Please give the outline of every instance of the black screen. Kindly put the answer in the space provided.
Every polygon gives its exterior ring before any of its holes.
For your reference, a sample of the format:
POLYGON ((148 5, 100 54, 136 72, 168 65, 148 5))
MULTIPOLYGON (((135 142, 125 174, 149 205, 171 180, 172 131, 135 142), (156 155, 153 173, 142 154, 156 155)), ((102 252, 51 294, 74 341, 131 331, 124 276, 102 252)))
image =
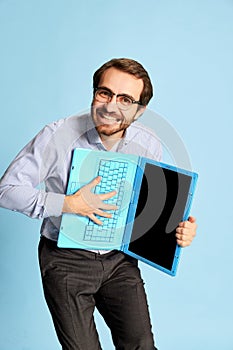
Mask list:
POLYGON ((191 177, 172 170, 163 168, 147 163, 145 169, 142 182, 131 238, 129 246, 130 251, 159 265, 171 271, 176 247, 176 242, 175 231, 184 214, 190 186, 191 182, 191 177))

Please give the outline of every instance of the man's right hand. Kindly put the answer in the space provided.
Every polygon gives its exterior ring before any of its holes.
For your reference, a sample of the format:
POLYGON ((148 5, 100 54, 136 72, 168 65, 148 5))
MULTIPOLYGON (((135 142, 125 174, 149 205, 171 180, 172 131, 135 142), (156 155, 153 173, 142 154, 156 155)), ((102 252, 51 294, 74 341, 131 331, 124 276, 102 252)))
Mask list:
POLYGON ((92 190, 95 186, 99 184, 101 180, 101 176, 98 176, 88 184, 84 186, 74 194, 65 196, 63 208, 63 213, 71 213, 79 215, 88 217, 97 224, 102 225, 102 221, 97 218, 96 215, 103 216, 101 217, 111 218, 111 213, 107 213, 106 210, 116 210, 119 208, 115 205, 111 205, 104 202, 104 201, 109 199, 116 195, 116 191, 112 191, 104 194, 97 194, 92 192, 92 190))

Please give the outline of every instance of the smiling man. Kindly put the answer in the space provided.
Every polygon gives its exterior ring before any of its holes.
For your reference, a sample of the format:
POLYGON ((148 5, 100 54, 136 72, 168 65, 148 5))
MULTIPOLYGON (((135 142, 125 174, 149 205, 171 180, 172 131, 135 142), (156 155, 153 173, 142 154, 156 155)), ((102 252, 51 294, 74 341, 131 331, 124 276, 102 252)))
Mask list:
POLYGON ((98 86, 94 88, 94 97, 92 105, 92 116, 98 132, 102 140, 114 140, 122 138, 126 128, 142 114, 145 107, 141 105, 140 98, 144 85, 142 79, 136 79, 133 75, 120 71, 113 67, 111 67, 104 71, 100 78, 99 82, 96 82, 98 86))
MULTIPOLYGON (((95 72, 93 79, 93 98, 90 115, 76 116, 63 119, 48 125, 23 149, 11 164, 2 178, 0 185, 0 206, 20 212, 34 218, 43 219, 39 249, 39 258, 44 292, 57 334, 63 350, 100 350, 101 348, 93 317, 94 310, 97 308, 111 331, 113 342, 117 350, 152 350, 156 349, 153 337, 144 286, 136 260, 118 251, 91 251, 76 249, 57 248, 57 240, 61 216, 64 212, 88 217, 101 226, 101 217, 111 217, 110 211, 118 208, 114 205, 109 205, 105 201, 115 195, 115 191, 98 195, 93 192, 93 188, 102 180, 98 177, 72 195, 65 195, 67 184, 72 151, 76 147, 135 154, 157 160, 161 160, 161 145, 155 134, 136 121, 143 113, 153 94, 152 87, 148 74, 141 64, 132 59, 122 59, 114 59, 106 63, 95 72), (38 189, 38 185, 43 182, 45 189, 38 189)), ((188 221, 182 222, 176 230, 177 243, 183 247, 190 245, 196 233, 195 217, 190 217, 188 221)))

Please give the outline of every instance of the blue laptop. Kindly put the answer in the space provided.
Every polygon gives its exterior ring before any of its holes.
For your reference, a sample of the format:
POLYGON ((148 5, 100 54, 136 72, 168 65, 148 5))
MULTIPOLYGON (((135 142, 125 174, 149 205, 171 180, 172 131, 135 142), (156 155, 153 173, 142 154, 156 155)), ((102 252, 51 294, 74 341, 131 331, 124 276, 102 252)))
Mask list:
POLYGON ((178 168, 174 166, 162 163, 143 157, 115 152, 97 151, 86 149, 74 149, 67 191, 68 195, 74 193, 98 175, 102 178, 100 183, 93 189, 97 193, 105 193, 116 189, 117 194, 105 202, 116 204, 119 208, 112 212, 112 218, 100 218, 104 225, 97 225, 88 218, 73 214, 63 214, 58 239, 58 247, 65 248, 74 248, 90 250, 119 250, 160 270, 175 277, 180 256, 181 249, 176 242, 175 232, 179 223, 188 218, 198 175, 193 172, 178 168))

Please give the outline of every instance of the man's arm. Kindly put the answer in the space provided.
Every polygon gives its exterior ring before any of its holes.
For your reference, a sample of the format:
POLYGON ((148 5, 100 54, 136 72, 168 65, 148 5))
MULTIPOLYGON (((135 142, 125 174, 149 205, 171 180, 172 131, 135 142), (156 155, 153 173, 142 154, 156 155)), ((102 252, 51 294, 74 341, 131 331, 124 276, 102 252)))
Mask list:
POLYGON ((0 207, 6 208, 11 210, 20 212, 30 217, 39 219, 48 216, 59 216, 61 213, 65 195, 61 193, 55 193, 55 191, 47 192, 42 189, 38 189, 38 185, 45 179, 49 170, 49 164, 45 166, 46 160, 45 162, 46 147, 53 134, 55 128, 51 125, 45 127, 32 141, 28 143, 16 157, 10 165, 3 176, 0 181, 0 207))

